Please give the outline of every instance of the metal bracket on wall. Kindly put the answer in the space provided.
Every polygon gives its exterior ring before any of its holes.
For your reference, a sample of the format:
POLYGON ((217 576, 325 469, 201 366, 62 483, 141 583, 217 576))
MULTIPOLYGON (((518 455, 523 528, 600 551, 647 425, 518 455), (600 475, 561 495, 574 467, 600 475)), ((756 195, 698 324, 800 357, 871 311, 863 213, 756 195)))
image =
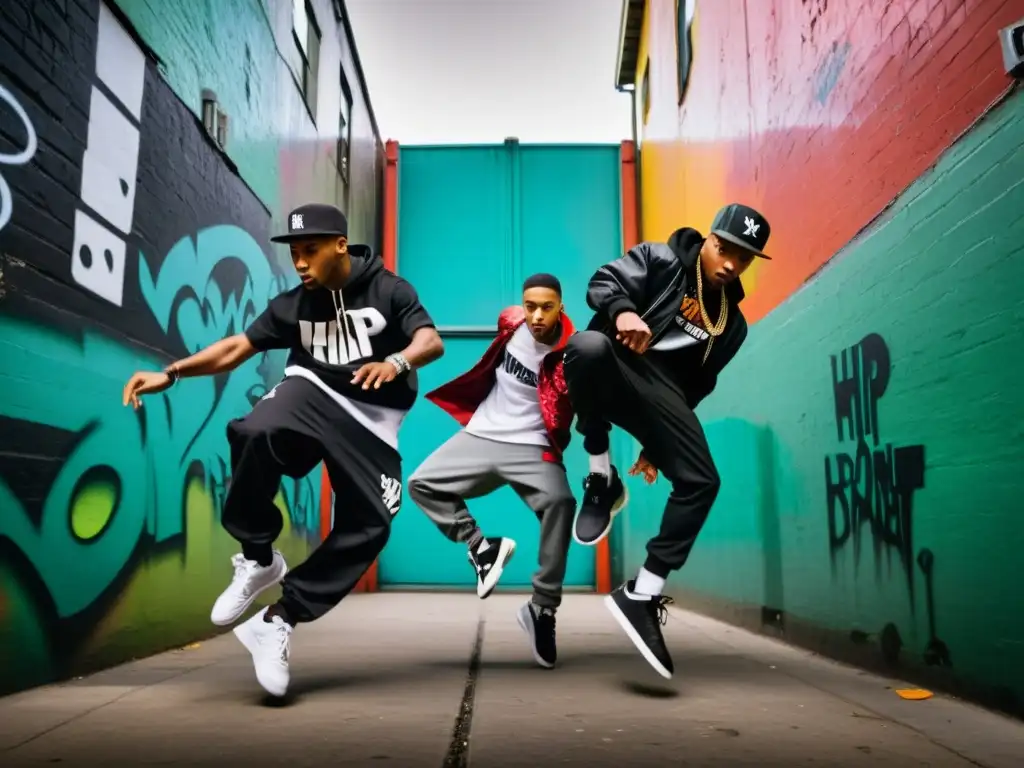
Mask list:
POLYGON ((458 326, 438 326, 437 329, 439 334, 443 337, 472 338, 492 338, 497 335, 497 328, 493 326, 486 326, 460 325, 458 326))
POLYGON ((999 35, 1005 71, 1006 74, 1016 79, 1024 79, 1024 18, 1018 22, 1001 29, 999 35))

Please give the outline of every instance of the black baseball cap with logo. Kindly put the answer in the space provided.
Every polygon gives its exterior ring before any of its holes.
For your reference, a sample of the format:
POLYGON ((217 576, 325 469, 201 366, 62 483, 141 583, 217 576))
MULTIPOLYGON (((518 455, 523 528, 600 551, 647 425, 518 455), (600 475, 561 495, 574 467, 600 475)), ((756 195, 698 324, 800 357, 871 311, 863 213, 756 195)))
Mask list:
POLYGON ((751 207, 736 203, 732 203, 721 208, 716 215, 711 226, 711 232, 720 238, 750 251, 761 258, 772 259, 763 252, 770 234, 770 226, 764 216, 751 207))
POLYGON ((271 242, 282 243, 312 237, 331 236, 348 237, 347 219, 340 209, 332 205, 312 203, 295 208, 287 216, 288 233, 271 237, 271 242))

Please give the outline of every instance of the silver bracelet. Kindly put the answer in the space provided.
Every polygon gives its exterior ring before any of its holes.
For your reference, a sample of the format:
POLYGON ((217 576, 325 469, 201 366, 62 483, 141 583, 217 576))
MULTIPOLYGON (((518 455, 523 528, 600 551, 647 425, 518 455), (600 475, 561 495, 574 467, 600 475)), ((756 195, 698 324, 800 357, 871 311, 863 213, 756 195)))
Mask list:
POLYGON ((400 353, 395 353, 385 357, 385 362, 391 363, 396 369, 399 374, 406 372, 411 370, 411 366, 405 357, 400 353))

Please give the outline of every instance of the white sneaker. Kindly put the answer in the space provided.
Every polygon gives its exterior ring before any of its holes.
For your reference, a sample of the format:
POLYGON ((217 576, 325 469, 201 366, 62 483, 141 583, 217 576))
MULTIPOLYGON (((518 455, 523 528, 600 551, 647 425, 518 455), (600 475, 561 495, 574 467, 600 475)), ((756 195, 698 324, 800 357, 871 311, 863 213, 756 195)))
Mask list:
POLYGON ((240 553, 233 556, 231 561, 235 572, 231 583, 216 600, 211 612, 211 623, 222 626, 229 625, 238 619, 249 608, 260 593, 281 581, 287 573, 288 569, 282 554, 274 549, 272 564, 264 567, 252 560, 248 560, 240 553))
POLYGON ((278 616, 273 616, 270 622, 265 621, 266 607, 248 620, 235 628, 233 632, 252 655, 257 679, 261 686, 273 696, 283 697, 287 690, 290 678, 289 668, 290 638, 293 628, 278 616))

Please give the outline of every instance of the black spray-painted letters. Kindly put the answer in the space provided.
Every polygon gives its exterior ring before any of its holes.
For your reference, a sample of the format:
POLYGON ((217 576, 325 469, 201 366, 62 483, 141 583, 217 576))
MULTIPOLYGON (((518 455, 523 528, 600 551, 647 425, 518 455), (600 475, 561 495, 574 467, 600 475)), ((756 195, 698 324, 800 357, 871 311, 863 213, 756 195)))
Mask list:
POLYGON ((880 335, 870 333, 857 344, 831 357, 831 365, 837 438, 843 449, 825 457, 824 464, 830 551, 834 555, 852 540, 855 564, 859 564, 862 529, 866 525, 872 538, 876 567, 880 566, 882 553, 897 552, 905 572, 912 602, 913 588, 912 502, 915 490, 924 487, 924 445, 896 446, 882 442, 878 405, 890 382, 891 364, 889 349, 880 335))

